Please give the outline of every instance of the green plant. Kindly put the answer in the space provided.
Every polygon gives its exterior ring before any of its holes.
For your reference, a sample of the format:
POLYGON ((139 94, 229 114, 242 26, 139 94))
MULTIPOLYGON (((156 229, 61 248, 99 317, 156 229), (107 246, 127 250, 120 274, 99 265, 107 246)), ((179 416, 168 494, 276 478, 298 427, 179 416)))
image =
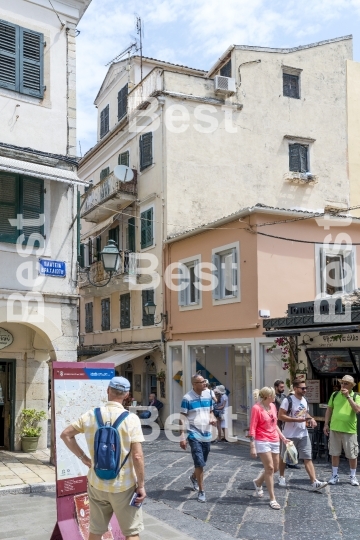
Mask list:
POLYGON ((34 409, 23 409, 20 416, 21 418, 21 437, 39 437, 43 428, 37 424, 48 417, 46 411, 38 411, 34 409))
POLYGON ((162 380, 166 378, 166 374, 164 370, 160 370, 157 374, 156 376, 158 380, 162 380))
MULTIPOLYGON (((279 337, 274 340, 274 344, 270 346, 266 351, 269 352, 276 348, 280 348, 281 354, 281 359, 283 363, 283 369, 289 373, 289 378, 286 379, 286 384, 289 389, 292 382, 296 377, 297 371, 297 366, 294 352, 296 351, 295 342, 294 338, 279 337)), ((298 347, 297 351, 301 351, 298 347)))

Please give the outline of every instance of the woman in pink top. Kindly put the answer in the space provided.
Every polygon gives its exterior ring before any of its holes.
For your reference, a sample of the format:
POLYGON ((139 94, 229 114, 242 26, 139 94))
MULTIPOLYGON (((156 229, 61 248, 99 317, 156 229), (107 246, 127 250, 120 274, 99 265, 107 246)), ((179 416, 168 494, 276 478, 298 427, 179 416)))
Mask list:
POLYGON ((270 507, 279 510, 280 506, 275 499, 273 475, 279 470, 280 438, 286 445, 289 441, 284 437, 277 424, 277 411, 274 403, 275 395, 275 390, 271 387, 265 387, 260 390, 255 390, 254 397, 258 402, 252 407, 249 435, 250 441, 250 456, 256 458, 258 453, 262 462, 264 469, 257 478, 253 481, 256 492, 256 496, 263 497, 263 491, 262 486, 265 481, 270 497, 270 507))

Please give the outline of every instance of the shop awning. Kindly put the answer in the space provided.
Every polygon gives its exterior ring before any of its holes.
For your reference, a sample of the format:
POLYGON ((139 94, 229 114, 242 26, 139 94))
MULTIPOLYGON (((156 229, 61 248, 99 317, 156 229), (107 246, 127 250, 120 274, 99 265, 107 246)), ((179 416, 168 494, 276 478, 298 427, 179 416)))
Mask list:
POLYGON ((118 214, 116 214, 96 225, 91 227, 92 228, 83 234, 81 234, 81 241, 82 241, 90 237, 94 237, 99 235, 106 228, 113 223, 114 220, 118 214))
POLYGON ((75 171, 59 168, 21 160, 0 156, 0 171, 28 176, 42 179, 59 181, 72 184, 87 185, 87 182, 85 182, 80 179, 75 171))
POLYGON ((102 363, 114 362, 115 366, 116 367, 135 359, 149 354, 155 351, 155 349, 138 349, 136 350, 112 350, 107 352, 85 360, 85 362, 102 363))

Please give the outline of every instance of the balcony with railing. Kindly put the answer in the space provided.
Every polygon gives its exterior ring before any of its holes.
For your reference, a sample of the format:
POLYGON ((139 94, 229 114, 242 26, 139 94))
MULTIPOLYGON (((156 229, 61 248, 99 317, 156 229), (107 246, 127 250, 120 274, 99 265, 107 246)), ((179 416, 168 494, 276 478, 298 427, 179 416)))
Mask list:
POLYGON ((149 98, 158 95, 163 89, 162 68, 155 68, 138 84, 133 89, 128 95, 128 112, 129 118, 137 110, 146 108, 149 104, 149 98))
POLYGON ((85 193, 82 197, 84 203, 81 212, 81 217, 88 221, 98 223, 108 218, 113 214, 125 208, 137 199, 137 171, 133 168, 134 176, 132 181, 124 182, 118 180, 112 172, 105 178, 85 193))
MULTIPOLYGON (((119 268, 112 274, 115 280, 123 276, 125 282, 129 276, 135 276, 138 263, 137 253, 126 250, 120 250, 120 261, 119 268)), ((103 263, 101 261, 97 261, 90 265, 89 272, 90 281, 87 275, 80 285, 80 287, 87 287, 91 286, 91 282, 96 283, 100 283, 108 279, 109 275, 104 269, 103 263)), ((113 279, 110 283, 114 281, 113 279)))

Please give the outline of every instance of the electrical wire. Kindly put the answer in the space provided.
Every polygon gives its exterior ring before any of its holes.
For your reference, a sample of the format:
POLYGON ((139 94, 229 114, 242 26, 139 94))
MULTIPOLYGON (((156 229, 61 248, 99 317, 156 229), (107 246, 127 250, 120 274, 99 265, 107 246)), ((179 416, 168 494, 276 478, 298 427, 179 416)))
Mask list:
MULTIPOLYGON (((300 243, 312 244, 314 245, 323 243, 320 241, 311 241, 289 238, 263 233, 256 231, 251 230, 253 229, 242 229, 244 230, 251 233, 252 234, 259 235, 271 238, 280 240, 285 241, 300 243)), ((326 242, 326 245, 338 245, 338 243, 336 243, 326 242)), ((351 245, 360 245, 360 243, 353 243, 352 241, 351 245)), ((349 244, 344 244, 347 245, 349 244)))
POLYGON ((62 28, 65 26, 65 23, 61 20, 59 15, 57 11, 55 9, 53 5, 51 0, 48 0, 52 8, 58 19, 60 23, 62 28))

